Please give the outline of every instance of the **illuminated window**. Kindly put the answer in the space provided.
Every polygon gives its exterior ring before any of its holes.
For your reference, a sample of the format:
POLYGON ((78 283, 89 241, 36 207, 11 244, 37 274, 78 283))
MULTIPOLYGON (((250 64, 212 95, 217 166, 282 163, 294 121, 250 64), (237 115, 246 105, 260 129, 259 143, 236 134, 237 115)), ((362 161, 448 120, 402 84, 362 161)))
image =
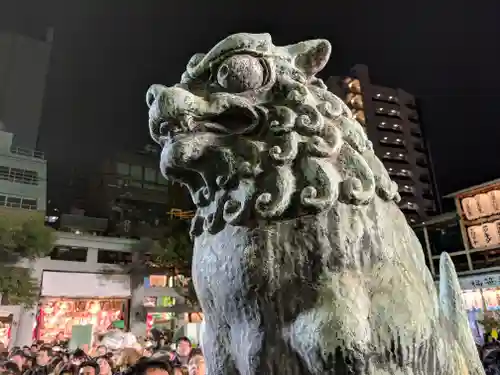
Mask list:
POLYGON ((403 194, 413 194, 414 192, 414 188, 412 186, 408 185, 400 185, 398 191, 403 194))
POLYGON ((130 252, 126 252, 109 250, 98 250, 97 262, 103 264, 115 264, 124 265, 132 263, 132 255, 130 252))
POLYGON ((167 285, 167 276, 163 275, 153 275, 149 276, 149 283, 150 287, 166 287, 167 285))
POLYGON ((12 182, 21 184, 34 185, 38 185, 39 179, 37 171, 33 171, 17 168, 10 168, 6 166, 0 166, 0 180, 4 180, 12 182))
POLYGON ((87 258, 88 248, 84 247, 60 246, 55 246, 49 256, 51 260, 67 261, 80 262, 86 262, 87 258))

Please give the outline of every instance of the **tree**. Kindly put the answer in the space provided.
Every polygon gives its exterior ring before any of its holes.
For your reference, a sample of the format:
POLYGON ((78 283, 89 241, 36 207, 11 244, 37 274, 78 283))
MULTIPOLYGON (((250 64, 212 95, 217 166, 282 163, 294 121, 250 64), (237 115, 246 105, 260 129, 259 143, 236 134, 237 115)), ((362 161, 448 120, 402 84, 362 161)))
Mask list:
POLYGON ((27 306, 31 306, 38 300, 39 285, 39 281, 32 277, 30 264, 22 261, 31 261, 46 256, 52 251, 55 239, 53 228, 45 227, 43 218, 35 215, 19 214, 9 210, 6 215, 3 211, 0 217, 0 293, 8 298, 10 304, 21 304, 27 306))
POLYGON ((185 277, 185 283, 181 286, 176 287, 177 292, 185 298, 187 303, 195 307, 197 304, 197 299, 191 277, 191 273, 193 250, 193 245, 187 231, 185 232, 180 232, 173 236, 166 237, 158 241, 155 241, 151 249, 149 264, 153 270, 157 268, 166 270, 169 275, 181 275, 185 277))

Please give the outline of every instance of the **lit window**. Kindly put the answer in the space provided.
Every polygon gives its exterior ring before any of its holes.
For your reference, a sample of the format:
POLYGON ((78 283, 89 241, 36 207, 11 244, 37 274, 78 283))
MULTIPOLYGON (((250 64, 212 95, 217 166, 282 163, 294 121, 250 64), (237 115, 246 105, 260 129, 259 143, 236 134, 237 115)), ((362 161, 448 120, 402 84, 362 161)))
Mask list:
POLYGON ((400 153, 398 156, 400 157, 404 157, 404 155, 400 153))
POLYGON ((393 100, 393 96, 389 96, 388 99, 389 100, 393 100))
POLYGON ((384 108, 382 107, 378 108, 378 111, 382 112, 383 110, 384 112, 384 108))
POLYGON ((400 143, 402 142, 402 140, 398 138, 395 140, 395 142, 400 143))
POLYGON ((167 283, 167 276, 165 275, 150 275, 149 278, 149 285, 152 287, 166 287, 167 283))
POLYGON ((387 137, 385 137, 382 139, 386 140, 389 138, 387 137))
POLYGON ((380 124, 381 126, 385 126, 386 124, 386 122, 381 122, 380 124))
POLYGON ((399 124, 394 124, 392 125, 393 129, 397 129, 401 127, 400 126, 399 124))
POLYGON ((390 152, 386 152, 385 155, 389 156, 391 153, 390 152))
POLYGON ((390 111, 391 114, 395 114, 398 112, 396 110, 392 109, 390 111))
POLYGON ((376 95, 377 98, 380 98, 381 96, 380 92, 379 94, 378 92, 376 95))

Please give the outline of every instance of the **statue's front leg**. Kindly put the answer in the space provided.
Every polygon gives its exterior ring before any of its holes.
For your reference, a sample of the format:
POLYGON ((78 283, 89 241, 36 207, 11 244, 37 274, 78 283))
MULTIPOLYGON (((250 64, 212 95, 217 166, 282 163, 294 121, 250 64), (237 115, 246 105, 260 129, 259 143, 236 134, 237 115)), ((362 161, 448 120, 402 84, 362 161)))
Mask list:
POLYGON ((201 343, 206 365, 206 375, 237 375, 239 374, 236 369, 232 358, 230 354, 229 345, 230 345, 229 328, 218 318, 213 319, 212 317, 205 315, 205 319, 203 323, 203 329, 201 337, 201 343))

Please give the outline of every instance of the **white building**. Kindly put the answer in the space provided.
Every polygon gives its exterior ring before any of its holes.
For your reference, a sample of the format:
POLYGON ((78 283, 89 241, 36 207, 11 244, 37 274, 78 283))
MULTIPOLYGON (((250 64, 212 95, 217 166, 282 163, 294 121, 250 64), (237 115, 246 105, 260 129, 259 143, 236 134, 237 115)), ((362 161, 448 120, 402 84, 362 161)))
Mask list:
POLYGON ((47 175, 47 165, 42 153, 36 151, 12 147, 13 134, 7 132, 0 128, 0 207, 10 207, 31 210, 45 211, 46 207, 47 175))
MULTIPOLYGON (((171 296, 182 302, 182 298, 174 289, 169 287, 148 289, 144 284, 144 279, 147 275, 133 272, 126 266, 133 262, 134 246, 138 245, 138 241, 127 239, 107 237, 79 235, 71 233, 58 232, 56 245, 51 255, 45 258, 39 259, 31 264, 24 262, 22 266, 31 268, 34 276, 40 281, 40 301, 61 300, 69 301, 75 304, 83 299, 123 301, 126 305, 131 331, 138 335, 144 335, 146 331, 146 316, 147 310, 144 306, 144 299, 148 297, 171 296)), ((0 316, 12 316, 12 325, 9 346, 31 344, 33 337, 33 330, 37 323, 37 313, 39 305, 29 309, 25 309, 20 306, 0 305, 0 316)))

